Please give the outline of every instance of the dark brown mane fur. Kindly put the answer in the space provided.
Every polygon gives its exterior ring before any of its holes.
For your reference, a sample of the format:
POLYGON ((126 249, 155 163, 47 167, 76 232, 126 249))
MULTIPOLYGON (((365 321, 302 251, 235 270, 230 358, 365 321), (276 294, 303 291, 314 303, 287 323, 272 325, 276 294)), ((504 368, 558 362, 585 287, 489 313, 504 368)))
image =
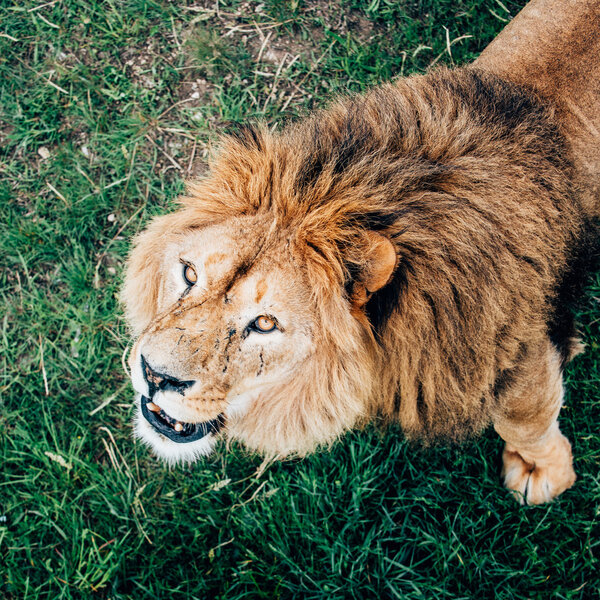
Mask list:
POLYGON ((442 70, 378 87, 367 95, 345 99, 274 135, 261 128, 244 128, 225 140, 207 179, 191 185, 184 204, 197 224, 221 220, 237 214, 272 213, 280 227, 304 245, 316 294, 351 293, 354 279, 364 265, 364 232, 377 231, 392 240, 399 263, 390 282, 370 299, 365 310, 381 348, 380 374, 382 385, 373 409, 390 418, 399 419, 408 435, 430 439, 463 437, 489 424, 491 411, 497 409, 497 394, 528 349, 547 336, 552 321, 555 343, 568 355, 571 327, 557 322, 555 300, 585 219, 573 189, 570 152, 553 121, 553 115, 529 92, 471 68, 442 70))

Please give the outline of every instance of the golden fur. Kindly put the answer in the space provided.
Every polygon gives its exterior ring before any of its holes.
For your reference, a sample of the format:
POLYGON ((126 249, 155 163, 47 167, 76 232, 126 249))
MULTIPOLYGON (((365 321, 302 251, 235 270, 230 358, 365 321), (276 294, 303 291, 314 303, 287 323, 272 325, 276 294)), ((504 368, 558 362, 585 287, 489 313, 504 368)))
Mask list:
POLYGON ((550 499, 574 481, 565 439, 554 425, 562 399, 561 364, 573 351, 572 325, 562 305, 562 293, 589 217, 573 187, 572 157, 550 111, 528 92, 474 68, 438 71, 378 87, 366 95, 341 100, 329 108, 274 135, 263 128, 244 128, 224 140, 207 177, 191 184, 178 212, 155 219, 136 241, 129 263, 123 294, 127 315, 138 338, 132 357, 132 369, 143 356, 176 378, 197 381, 184 398, 166 397, 163 409, 193 423, 222 416, 227 434, 262 452, 274 454, 306 453, 377 416, 400 423, 409 438, 425 440, 461 440, 493 423, 510 445, 511 430, 534 421, 542 424, 538 437, 552 430, 564 474, 530 494, 522 480, 508 485, 535 502, 550 499), (288 325, 272 339, 243 329, 249 305, 258 313, 269 305, 282 312, 288 325), (206 283, 183 293, 168 270, 194 253, 206 283), (550 372, 533 390, 526 385, 534 372, 550 372), (229 409, 242 397, 243 408, 229 409))

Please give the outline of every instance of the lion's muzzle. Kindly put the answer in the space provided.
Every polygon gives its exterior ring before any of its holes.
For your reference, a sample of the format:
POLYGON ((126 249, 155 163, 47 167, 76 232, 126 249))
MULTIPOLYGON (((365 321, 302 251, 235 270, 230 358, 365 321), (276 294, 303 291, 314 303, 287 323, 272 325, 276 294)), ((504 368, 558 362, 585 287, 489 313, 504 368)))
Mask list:
POLYGON ((153 402, 158 391, 173 391, 183 395, 195 382, 194 380, 183 381, 166 374, 158 372, 151 368, 145 358, 141 355, 142 374, 148 389, 148 396, 141 394, 140 401, 141 412, 146 421, 159 433, 171 440, 178 443, 189 443, 200 439, 211 433, 217 433, 223 424, 223 416, 205 422, 195 423, 189 423, 178 420, 170 416, 159 406, 153 402))

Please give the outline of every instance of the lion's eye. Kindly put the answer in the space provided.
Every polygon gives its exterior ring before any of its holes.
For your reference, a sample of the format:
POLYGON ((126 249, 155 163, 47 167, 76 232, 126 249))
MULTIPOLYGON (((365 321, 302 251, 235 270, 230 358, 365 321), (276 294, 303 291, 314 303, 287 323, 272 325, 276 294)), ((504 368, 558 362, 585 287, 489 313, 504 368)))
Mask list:
POLYGON ((271 332, 277 328, 275 321, 271 318, 266 316, 259 316, 252 324, 253 328, 258 331, 262 333, 267 333, 271 332))
POLYGON ((183 269, 183 277, 185 281, 189 286, 193 286, 197 282, 198 278, 197 274, 192 265, 184 264, 183 269))

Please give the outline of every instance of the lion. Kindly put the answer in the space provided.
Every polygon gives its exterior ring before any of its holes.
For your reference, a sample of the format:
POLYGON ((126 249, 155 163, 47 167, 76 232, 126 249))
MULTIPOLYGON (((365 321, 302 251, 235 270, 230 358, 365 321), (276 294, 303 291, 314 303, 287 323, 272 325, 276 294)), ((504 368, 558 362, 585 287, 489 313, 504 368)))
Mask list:
POLYGON ((190 183, 178 211, 154 219, 136 239, 127 266, 122 298, 136 340, 129 359, 133 386, 137 394, 135 433, 170 463, 192 461, 211 452, 220 436, 240 441, 248 448, 270 456, 305 455, 374 420, 399 424, 408 438, 425 444, 465 440, 492 425, 506 443, 503 457, 505 485, 524 503, 548 502, 575 483, 570 442, 560 431, 557 419, 563 399, 562 367, 579 349, 572 318, 564 306, 592 218, 575 185, 572 155, 551 111, 534 93, 472 66, 452 70, 442 69, 380 86, 363 95, 346 98, 274 134, 262 126, 244 126, 224 139, 206 178, 190 183))

